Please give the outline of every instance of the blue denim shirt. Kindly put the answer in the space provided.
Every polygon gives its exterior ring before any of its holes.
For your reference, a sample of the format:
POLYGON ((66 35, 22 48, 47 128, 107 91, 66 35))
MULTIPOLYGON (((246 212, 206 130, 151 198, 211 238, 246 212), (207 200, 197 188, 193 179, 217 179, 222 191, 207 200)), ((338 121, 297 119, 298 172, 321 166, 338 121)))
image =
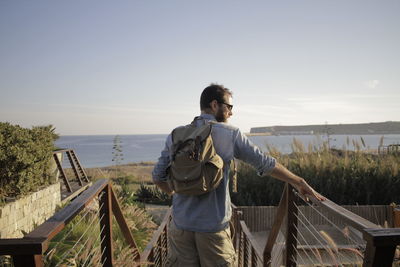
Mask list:
MULTIPOLYGON (((227 227, 231 218, 231 201, 229 191, 229 164, 225 164, 224 171, 224 178, 220 185, 214 191, 198 196, 190 196, 179 194, 174 194, 172 204, 173 219, 177 227, 184 230, 200 232, 217 232, 227 227)), ((212 125, 212 135, 214 146, 218 155, 223 159, 225 163, 229 163, 233 158, 237 158, 254 166, 260 176, 267 173, 271 172, 275 165, 275 159, 265 154, 248 139, 239 129, 226 123, 216 123, 212 125)), ((154 168, 152 175, 155 182, 168 180, 166 170, 170 163, 172 142, 171 133, 167 138, 165 146, 157 163, 154 168)), ((196 120, 197 125, 203 124, 209 120, 215 121, 215 116, 208 114, 203 114, 199 116, 205 120, 196 120)))

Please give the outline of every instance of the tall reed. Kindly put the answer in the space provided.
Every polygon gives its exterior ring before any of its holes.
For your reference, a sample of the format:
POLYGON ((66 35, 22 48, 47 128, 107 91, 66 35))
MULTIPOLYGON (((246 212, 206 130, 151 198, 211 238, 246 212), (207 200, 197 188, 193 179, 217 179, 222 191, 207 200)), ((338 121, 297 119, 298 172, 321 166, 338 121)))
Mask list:
MULTIPOLYGON (((267 147, 270 154, 294 173, 306 179, 316 190, 335 202, 342 205, 346 204, 351 205, 358 204, 363 205, 400 203, 400 175, 399 171, 400 159, 399 155, 375 155, 362 150, 363 145, 353 140, 354 150, 350 150, 346 147, 340 150, 336 149, 330 149, 326 143, 319 147, 310 145, 306 148, 300 141, 294 139, 292 145, 293 154, 285 155, 281 154, 277 149, 271 146, 267 147)), ((238 193, 233 195, 234 202, 238 205, 275 205, 279 202, 279 198, 282 191, 281 183, 273 179, 267 179, 258 177, 254 169, 244 163, 240 163, 238 173, 238 193)))

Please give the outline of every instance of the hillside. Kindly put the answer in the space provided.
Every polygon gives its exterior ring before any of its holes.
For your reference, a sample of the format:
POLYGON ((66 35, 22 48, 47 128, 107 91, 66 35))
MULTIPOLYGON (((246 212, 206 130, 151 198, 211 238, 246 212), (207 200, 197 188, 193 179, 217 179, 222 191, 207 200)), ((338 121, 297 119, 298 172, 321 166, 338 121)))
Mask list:
POLYGON ((325 134, 329 131, 329 134, 347 135, 384 134, 400 134, 400 122, 390 121, 385 122, 372 123, 354 124, 334 124, 312 125, 290 126, 278 126, 256 127, 251 128, 250 133, 251 134, 284 135, 314 134, 325 134))

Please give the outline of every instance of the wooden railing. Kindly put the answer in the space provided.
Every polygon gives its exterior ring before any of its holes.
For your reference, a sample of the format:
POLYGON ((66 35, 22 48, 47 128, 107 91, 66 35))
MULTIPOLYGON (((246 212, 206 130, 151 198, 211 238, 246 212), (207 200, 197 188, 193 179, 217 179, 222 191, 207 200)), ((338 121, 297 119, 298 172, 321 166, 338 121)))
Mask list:
POLYGON ((392 145, 383 146, 385 145, 380 145, 378 148, 378 154, 400 154, 400 144, 390 144, 392 145))
MULTIPOLYGON (((112 229, 112 216, 114 216, 124 237, 126 242, 131 249, 134 261, 139 261, 139 255, 137 247, 130 230, 125 220, 116 197, 112 189, 111 183, 108 180, 104 179, 98 181, 92 186, 75 199, 67 206, 58 212, 44 223, 23 238, 15 239, 0 239, 0 255, 10 255, 15 266, 27 267, 34 266, 46 266, 45 262, 47 258, 52 252, 48 250, 54 238, 74 219, 78 216, 83 217, 82 212, 88 209, 85 214, 95 214, 94 219, 98 216, 97 220, 99 229, 96 229, 98 234, 99 251, 97 255, 91 254, 95 252, 90 251, 87 257, 91 257, 90 259, 98 259, 97 265, 106 266, 113 266, 113 249, 112 238, 113 234, 112 229)), ((94 224, 88 226, 86 231, 93 230, 94 224)), ((79 244, 79 240, 75 245, 81 245, 80 251, 85 248, 85 245, 79 244)), ((88 259, 84 259, 88 266, 92 266, 88 259)), ((85 243, 88 244, 95 244, 96 240, 85 243)), ((65 258, 71 264, 71 259, 65 258)), ((77 256, 73 254, 72 258, 77 256)), ((58 263, 63 265, 63 262, 58 263)))
POLYGON ((73 149, 61 149, 53 151, 53 158, 56 164, 59 174, 60 180, 62 181, 61 188, 61 196, 62 202, 66 202, 74 198, 89 187, 92 184, 85 170, 81 164, 79 159, 75 153, 73 149))

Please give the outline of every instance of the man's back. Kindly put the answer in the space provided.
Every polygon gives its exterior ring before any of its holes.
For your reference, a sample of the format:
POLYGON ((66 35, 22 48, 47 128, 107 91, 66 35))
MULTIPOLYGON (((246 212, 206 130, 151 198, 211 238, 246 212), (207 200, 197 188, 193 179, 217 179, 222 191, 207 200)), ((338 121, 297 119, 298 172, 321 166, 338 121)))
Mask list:
MULTIPOLYGON (((214 191, 198 196, 190 196, 179 194, 173 195, 173 220, 178 228, 190 231, 203 232, 214 232, 222 230, 228 226, 231 216, 231 202, 229 192, 229 163, 235 156, 250 163, 256 162, 259 166, 262 162, 261 171, 272 169, 275 163, 274 159, 267 157, 257 148, 252 145, 244 135, 242 135, 238 128, 232 126, 226 123, 217 123, 214 116, 210 114, 202 114, 196 122, 198 126, 210 121, 214 121, 211 134, 216 152, 224 160, 224 177, 220 185, 214 191)), ((163 164, 157 164, 153 172, 153 176, 156 180, 160 178, 165 167, 163 164)), ((167 138, 166 147, 162 155, 166 156, 171 149, 172 142, 171 137, 167 138)), ((166 160, 160 158, 159 163, 166 160)))

